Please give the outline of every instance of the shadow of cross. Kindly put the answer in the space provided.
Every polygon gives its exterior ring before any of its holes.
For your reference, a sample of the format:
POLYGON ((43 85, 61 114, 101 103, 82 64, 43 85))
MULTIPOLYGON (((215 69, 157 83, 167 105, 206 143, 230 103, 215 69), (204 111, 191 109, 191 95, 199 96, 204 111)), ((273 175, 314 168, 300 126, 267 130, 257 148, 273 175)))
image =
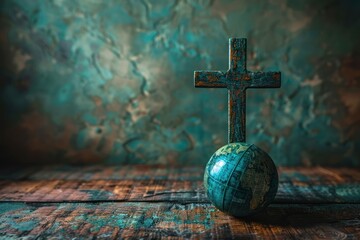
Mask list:
POLYGON ((195 71, 194 73, 195 87, 208 88, 228 88, 228 143, 237 142, 246 142, 246 88, 279 88, 281 85, 281 72, 250 72, 246 70, 246 38, 229 38, 229 70, 225 72, 221 71, 195 71))

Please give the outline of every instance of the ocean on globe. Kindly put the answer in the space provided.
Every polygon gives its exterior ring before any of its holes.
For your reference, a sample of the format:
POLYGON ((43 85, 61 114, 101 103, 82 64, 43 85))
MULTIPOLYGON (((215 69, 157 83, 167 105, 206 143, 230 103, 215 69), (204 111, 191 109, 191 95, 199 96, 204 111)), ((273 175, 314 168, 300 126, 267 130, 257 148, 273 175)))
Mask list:
POLYGON ((207 196, 215 206, 215 207, 224 212, 236 217, 242 217, 254 214, 266 208, 274 199, 278 188, 278 176, 276 168, 270 156, 264 151, 258 147, 252 144, 242 143, 230 143, 217 150, 210 159, 206 167, 204 177, 204 185, 207 196))

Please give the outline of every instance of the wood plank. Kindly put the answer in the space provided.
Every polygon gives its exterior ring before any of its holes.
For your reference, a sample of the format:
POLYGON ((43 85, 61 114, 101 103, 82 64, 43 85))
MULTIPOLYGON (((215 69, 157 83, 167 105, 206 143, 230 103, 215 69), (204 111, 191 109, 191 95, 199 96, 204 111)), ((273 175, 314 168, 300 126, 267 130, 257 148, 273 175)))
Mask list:
POLYGON ((83 181, 96 180, 149 180, 153 179, 160 180, 202 180, 204 171, 202 167, 198 166, 192 167, 173 167, 165 165, 105 165, 88 165, 84 166, 64 165, 52 165, 48 166, 40 166, 27 168, 17 167, 4 168, 0 169, 0 180, 79 180, 83 181))
MULTIPOLYGON (((204 166, 183 167, 177 166, 178 167, 163 165, 127 165, 123 166, 95 165, 78 166, 68 165, 52 165, 50 166, 42 166, 23 168, 24 167, 0 168, 0 180, 81 180, 85 181, 92 180, 124 180, 128 179, 135 180, 148 180, 152 179, 161 180, 180 180, 203 181, 204 166)), ((360 169, 354 168, 327 168, 316 166, 318 167, 282 167, 278 168, 280 178, 280 182, 326 182, 343 183, 360 182, 360 169)))
MULTIPOLYGON (((132 166, 123 168, 111 167, 97 168, 85 167, 85 172, 78 168, 46 168, 27 176, 24 180, 0 180, 0 201, 50 202, 128 201, 159 201, 205 203, 209 202, 204 193, 202 178, 202 173, 199 168, 182 168, 169 169, 162 166, 155 168, 151 168, 143 166, 132 166)), ((360 182, 359 171, 344 169, 305 168, 293 169, 286 169, 282 168, 280 172, 280 186, 274 203, 360 203, 360 182)))
MULTIPOLYGON (((129 180, 97 180, 87 181, 65 180, 36 180, 32 181, 0 181, 0 202, 9 201, 38 202, 60 202, 127 201, 137 201, 154 202, 161 201, 191 203, 208 203, 209 201, 205 194, 202 181, 155 180, 141 180, 137 181, 129 180)), ((331 184, 321 183, 309 185, 308 183, 285 183, 280 184, 275 203, 360 203, 360 192, 359 183, 339 184, 331 184)))
POLYGON ((271 204, 265 212, 246 219, 236 219, 217 210, 210 204, 147 203, 115 203, 85 204, 81 203, 45 204, 0 203, 0 238, 17 238, 21 237, 46 239, 50 237, 54 239, 68 239, 76 237, 76 239, 106 238, 159 239, 179 239, 183 238, 202 239, 216 238, 221 239, 334 239, 360 239, 360 204, 323 205, 289 204, 271 204))
POLYGON ((75 201, 79 202, 98 201, 154 201, 189 202, 208 202, 203 189, 202 182, 198 181, 160 180, 95 180, 87 181, 65 180, 40 180, 36 181, 0 181, 0 201, 49 202, 64 202, 75 201))

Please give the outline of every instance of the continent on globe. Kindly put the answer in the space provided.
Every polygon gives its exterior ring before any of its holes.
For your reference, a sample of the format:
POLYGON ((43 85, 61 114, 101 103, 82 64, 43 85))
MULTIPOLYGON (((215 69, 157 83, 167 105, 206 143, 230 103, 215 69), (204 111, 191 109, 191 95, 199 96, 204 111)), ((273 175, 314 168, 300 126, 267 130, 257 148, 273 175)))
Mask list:
POLYGON ((204 184, 205 190, 209 198, 218 209, 229 214, 237 217, 241 217, 253 214, 259 212, 269 205, 274 198, 276 194, 278 186, 278 176, 276 168, 272 160, 267 153, 258 147, 252 144, 242 143, 231 143, 218 149, 210 159, 206 167, 204 177, 204 184))

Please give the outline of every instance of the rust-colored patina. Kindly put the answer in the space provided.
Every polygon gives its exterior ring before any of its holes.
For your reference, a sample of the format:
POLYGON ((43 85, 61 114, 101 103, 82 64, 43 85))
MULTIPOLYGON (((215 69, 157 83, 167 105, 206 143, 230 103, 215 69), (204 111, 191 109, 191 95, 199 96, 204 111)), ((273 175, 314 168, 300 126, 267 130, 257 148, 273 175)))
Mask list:
POLYGON ((228 88, 228 143, 237 142, 245 142, 246 140, 246 90, 248 88, 279 88, 281 85, 281 72, 249 72, 246 68, 246 38, 229 38, 229 68, 227 72, 219 71, 194 71, 195 87, 210 88, 228 88))
POLYGON ((130 165, 124 166, 61 166, 0 168, 0 238, 7 239, 46 239, 50 238, 67 239, 188 239, 339 239, 359 239, 360 187, 360 170, 353 168, 330 168, 316 167, 280 168, 280 185, 276 199, 264 212, 247 219, 237 219, 227 215, 216 209, 206 197, 202 185, 203 167, 179 167, 169 168, 165 165, 149 166, 130 165))

